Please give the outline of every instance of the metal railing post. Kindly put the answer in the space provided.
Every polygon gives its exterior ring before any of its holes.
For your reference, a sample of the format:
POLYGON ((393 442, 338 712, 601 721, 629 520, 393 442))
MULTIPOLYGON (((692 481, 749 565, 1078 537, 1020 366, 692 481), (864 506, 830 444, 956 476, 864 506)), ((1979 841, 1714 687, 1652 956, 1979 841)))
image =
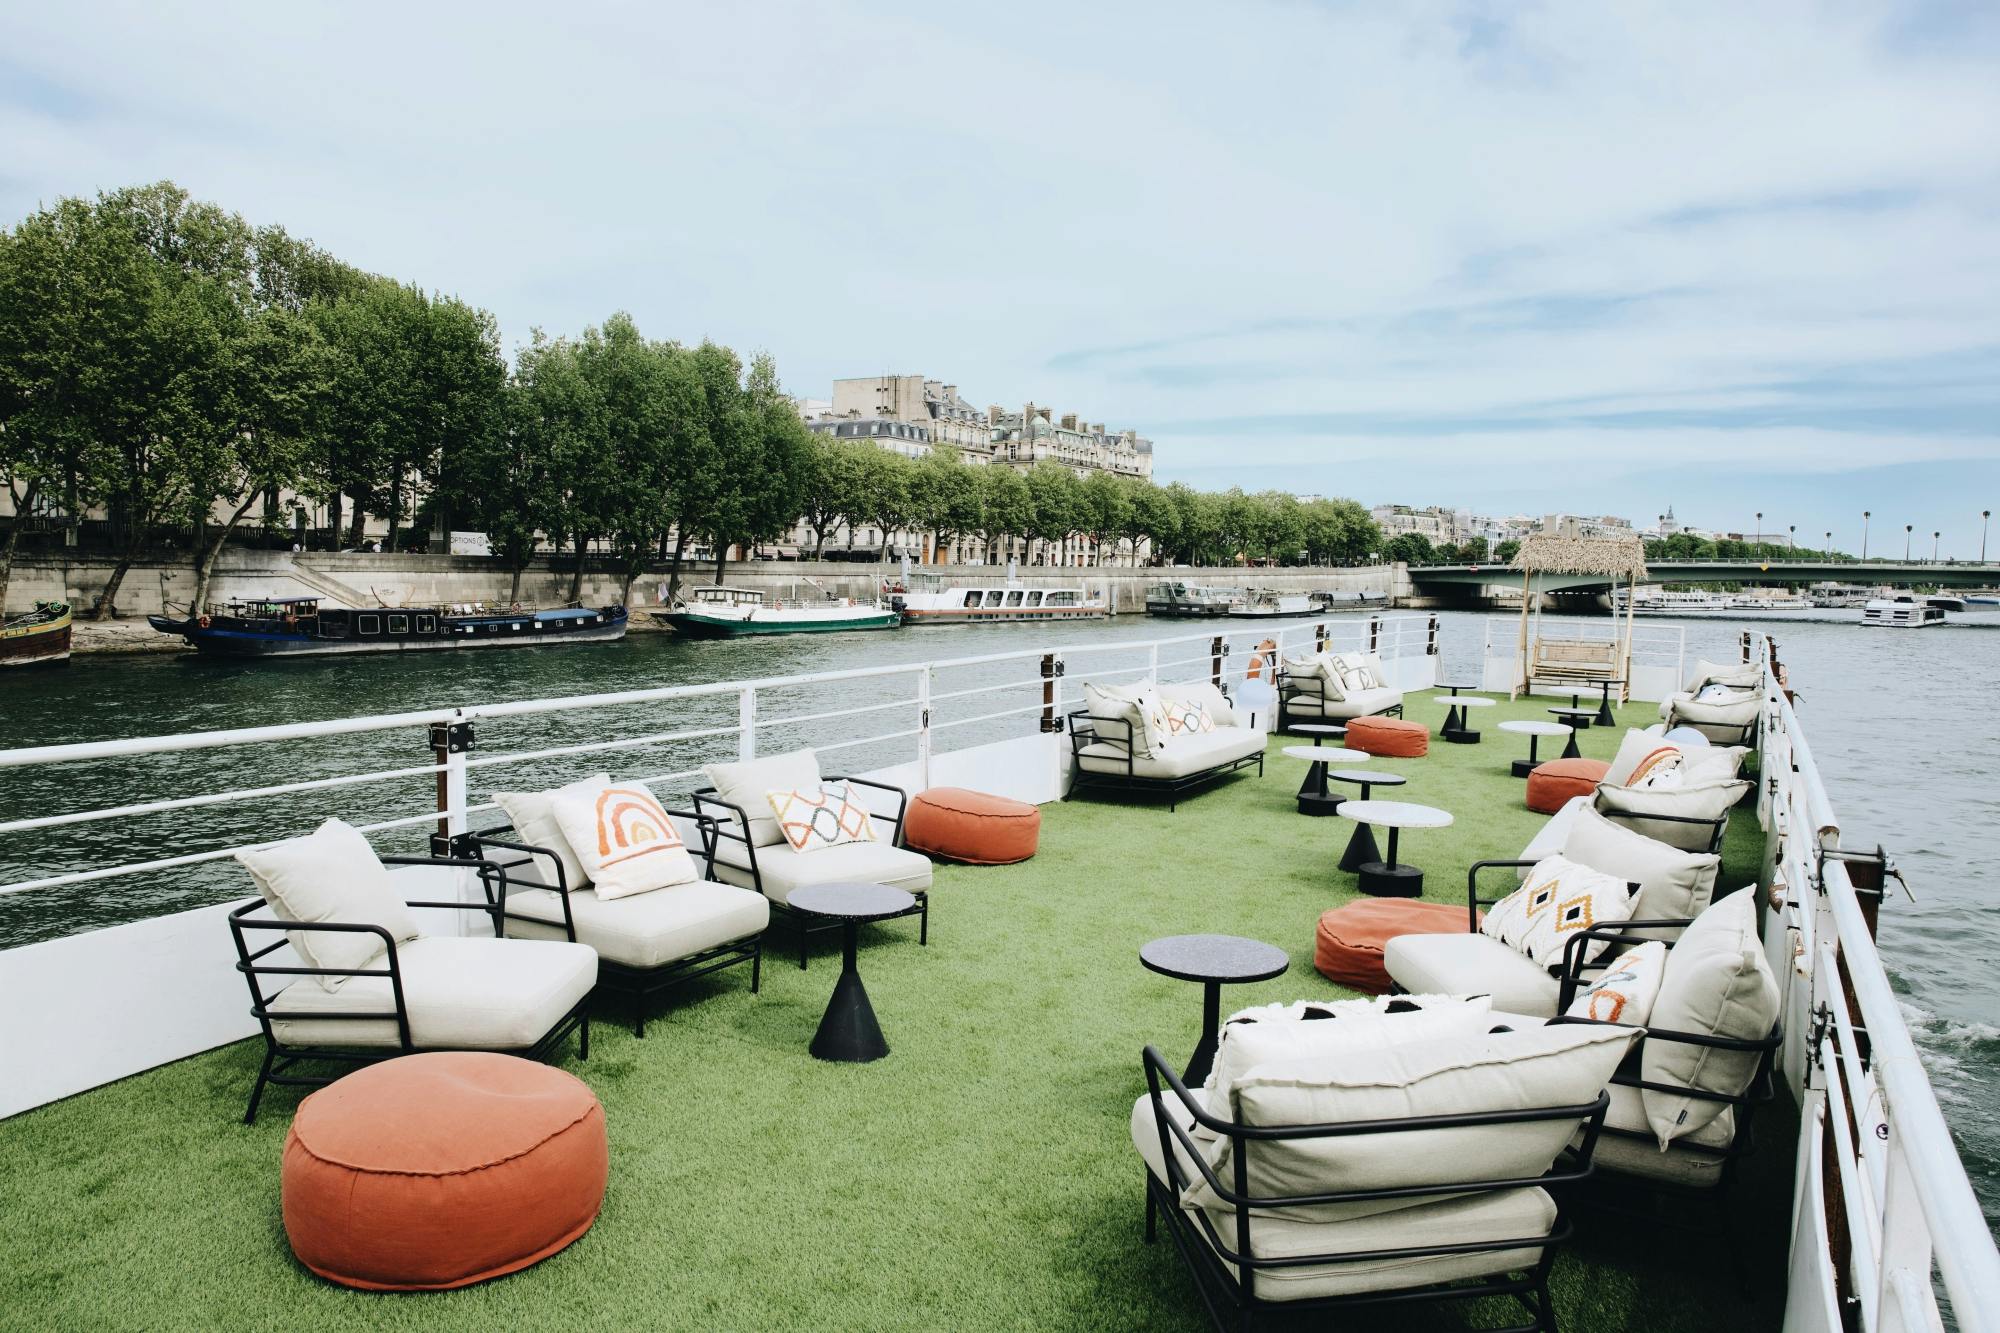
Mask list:
POLYGON ((750 760, 756 757, 756 728, 757 706, 755 686, 744 686, 739 691, 739 714, 738 759, 744 761, 750 760))
POLYGON ((919 782, 920 790, 927 790, 931 784, 932 737, 931 724, 932 711, 931 704, 935 667, 926 663, 917 673, 917 700, 919 712, 917 735, 919 782))
POLYGON ((1040 668, 1042 682, 1042 711, 1039 729, 1046 734, 1060 731, 1063 725, 1058 711, 1057 678, 1063 673, 1060 653, 1048 652, 1043 655, 1040 668))
POLYGON ((467 809, 468 804, 467 755, 474 746, 473 726, 468 722, 432 723, 428 730, 429 742, 435 761, 442 768, 436 775, 436 807, 438 814, 436 830, 431 839, 431 855, 441 857, 456 855, 460 839, 468 832, 467 809))
POLYGON ((1327 625, 1322 621, 1314 626, 1314 650, 1315 654, 1325 652, 1327 647, 1328 633, 1327 625))
POLYGON ((1371 616, 1368 625, 1368 651, 1372 654, 1378 654, 1381 626, 1380 618, 1376 616, 1371 616))
POLYGON ((1433 614, 1428 617, 1426 655, 1434 657, 1438 655, 1439 618, 1433 614))
POLYGON ((1215 635, 1211 643, 1211 683, 1219 689, 1223 683, 1223 661, 1228 651, 1224 635, 1215 635))

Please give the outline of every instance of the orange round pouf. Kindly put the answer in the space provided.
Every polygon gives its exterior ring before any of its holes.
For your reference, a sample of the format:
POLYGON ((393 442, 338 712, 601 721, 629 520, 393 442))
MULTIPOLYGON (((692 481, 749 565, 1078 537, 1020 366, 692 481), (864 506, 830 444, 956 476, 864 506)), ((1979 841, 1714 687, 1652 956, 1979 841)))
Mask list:
POLYGON ((909 848, 950 860, 981 865, 1010 864, 1031 858, 1038 848, 1040 813, 1036 806, 1009 798, 958 788, 932 788, 912 798, 906 818, 904 842, 909 848))
POLYGON ((1525 801, 1528 809, 1551 814, 1557 812, 1572 798, 1593 793, 1608 771, 1609 762, 1584 758, 1563 758, 1542 763, 1531 772, 1527 780, 1525 801))
POLYGON ((604 1112, 591 1090, 573 1075, 536 1062, 493 1053, 441 1052, 405 1056, 360 1069, 310 1096, 300 1105, 285 1143, 282 1172, 282 1217, 294 1253, 307 1268, 335 1284, 374 1290, 436 1290, 462 1287, 517 1271, 560 1251, 592 1227, 609 1178, 604 1112))
POLYGON ((1318 921, 1314 954, 1314 968, 1333 982, 1370 994, 1388 993, 1393 983, 1383 965, 1384 947, 1389 939, 1403 934, 1466 933, 1468 916, 1462 907, 1411 899, 1362 898, 1323 913, 1318 921))
POLYGON ((1396 718, 1370 716, 1353 719, 1346 723, 1346 734, 1339 744, 1346 748, 1386 757, 1422 757, 1428 753, 1429 730, 1420 723, 1396 718))

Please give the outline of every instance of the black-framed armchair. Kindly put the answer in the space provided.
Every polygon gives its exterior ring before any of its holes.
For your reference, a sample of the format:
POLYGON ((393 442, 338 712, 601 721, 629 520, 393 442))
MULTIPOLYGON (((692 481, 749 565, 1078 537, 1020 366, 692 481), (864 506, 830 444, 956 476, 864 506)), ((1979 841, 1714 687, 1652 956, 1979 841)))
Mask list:
MULTIPOLYGON (((596 953, 581 944, 448 935, 419 935, 399 940, 380 924, 282 919, 260 898, 230 911, 228 923, 266 1048, 243 1119, 253 1124, 267 1085, 321 1087, 336 1076, 294 1073, 301 1064, 356 1065, 426 1050, 489 1050, 547 1059, 573 1031, 578 1035, 579 1058, 588 1058, 589 1021, 585 1006, 598 973, 596 953), (275 957, 293 934, 375 934, 383 947, 356 967, 321 967, 275 957)), ((383 866, 438 868, 477 872, 485 902, 407 900, 405 906, 483 913, 497 923, 505 871, 481 858, 383 856, 383 866)))
POLYGON ((653 998, 675 986, 745 962, 750 964, 750 991, 760 988, 762 939, 769 922, 770 906, 762 894, 715 880, 716 820, 693 810, 668 809, 698 866, 700 881, 603 900, 589 883, 571 884, 561 855, 505 835, 515 832, 510 825, 467 834, 467 844, 500 869, 497 910, 500 932, 509 938, 563 940, 589 945, 599 957, 598 990, 630 998, 635 1036, 642 1037, 653 998))

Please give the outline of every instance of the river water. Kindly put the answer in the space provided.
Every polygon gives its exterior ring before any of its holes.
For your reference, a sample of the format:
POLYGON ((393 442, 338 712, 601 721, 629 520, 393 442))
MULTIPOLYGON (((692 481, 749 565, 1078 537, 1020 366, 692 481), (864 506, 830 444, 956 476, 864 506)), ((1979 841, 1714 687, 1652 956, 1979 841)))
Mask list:
MULTIPOLYGON (((1917 898, 1893 891, 1882 912, 1881 946, 1991 1221, 2000 1219, 2000 975, 2000 908, 1991 889, 2000 855, 2000 716, 2000 615, 1960 615, 1928 633, 1861 628, 1852 611, 1762 619, 1698 618, 1643 621, 1656 632, 1685 627, 1687 659, 1735 660, 1739 630, 1753 626, 1774 635, 1801 701, 1798 707, 1849 846, 1885 846, 1917 898)), ((1129 616, 1110 623, 929 628, 883 633, 693 642, 639 633, 618 644, 558 649, 343 658, 242 665, 152 655, 79 657, 65 670, 0 672, 0 712, 8 745, 25 746, 257 725, 972 656, 1056 645, 1140 640, 1208 630, 1129 616)), ((0 773, 0 820, 430 762, 420 736, 409 730, 282 747, 233 748, 0 773)), ((421 774, 298 797, 0 836, 0 885, 100 865, 176 855, 290 830, 305 808, 362 822, 430 809, 432 777, 421 774)), ((0 897, 0 948, 233 897, 244 889, 241 878, 209 866, 0 897)), ((601 715, 553 714, 481 726, 480 750, 518 751, 622 735, 733 725, 733 695, 601 715)), ((907 697, 908 678, 760 699, 761 716, 795 716, 907 697)), ((1476 678, 1486 615, 1439 613, 1445 678, 1476 678)), ((720 739, 615 754, 604 761, 620 772, 675 773, 735 743, 720 739)), ((934 720, 968 719, 1035 702, 1039 691, 1026 688, 941 702, 934 720)), ((580 759, 516 766, 474 782, 474 794, 575 776, 580 759)), ((850 720, 775 728, 762 744, 823 741, 850 720)), ((960 728, 966 740, 1030 724, 1017 717, 960 728)), ((912 710, 886 708, 870 732, 910 726, 912 710)), ((998 678, 996 668, 952 673, 948 689, 998 678)), ((845 752, 854 768, 908 754, 845 752)))

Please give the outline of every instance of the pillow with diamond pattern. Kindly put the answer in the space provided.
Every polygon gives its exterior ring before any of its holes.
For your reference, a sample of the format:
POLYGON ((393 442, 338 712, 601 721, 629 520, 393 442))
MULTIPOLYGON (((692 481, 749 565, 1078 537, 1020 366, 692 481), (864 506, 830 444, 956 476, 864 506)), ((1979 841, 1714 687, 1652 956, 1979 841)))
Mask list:
MULTIPOLYGON (((1489 908, 1480 932, 1503 942, 1552 972, 1562 966, 1565 946, 1575 933, 1603 924, 1613 924, 1631 919, 1634 902, 1633 884, 1556 855, 1534 865, 1519 890, 1489 908)), ((1592 957, 1603 950, 1601 945, 1588 951, 1592 957)))
POLYGON ((1214 732, 1216 724, 1202 703, 1189 700, 1176 700, 1161 698, 1161 706, 1166 718, 1168 736, 1178 736, 1214 732))
POLYGON ((788 846, 802 853, 847 844, 878 841, 870 815, 847 782, 824 782, 813 788, 768 791, 767 797, 776 817, 781 836, 788 846))

